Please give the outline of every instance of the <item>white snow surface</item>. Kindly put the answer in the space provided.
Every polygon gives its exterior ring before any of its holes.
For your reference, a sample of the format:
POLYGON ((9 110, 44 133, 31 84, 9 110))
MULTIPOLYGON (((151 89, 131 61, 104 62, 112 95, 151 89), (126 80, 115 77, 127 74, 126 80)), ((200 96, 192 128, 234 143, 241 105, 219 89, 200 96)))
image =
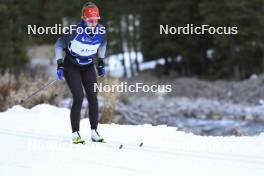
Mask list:
POLYGON ((264 176, 264 135, 252 137, 207 137, 197 136, 178 131, 175 127, 143 125, 136 126, 109 124, 99 124, 99 131, 108 142, 104 144, 90 142, 90 131, 89 120, 85 119, 81 121, 81 135, 87 141, 87 145, 77 145, 71 144, 71 135, 69 114, 70 110, 45 104, 41 104, 31 109, 26 109, 20 106, 15 106, 0 114, 0 135, 1 139, 0 158, 0 175, 3 176, 60 175, 64 176, 73 175, 85 175, 108 176, 112 175, 119 176, 130 176, 145 175, 143 176, 164 175, 211 176, 236 175, 241 176, 245 175, 264 176), (123 144, 123 148, 119 149, 119 144, 123 144), (139 147, 140 142, 143 142, 143 146, 139 147))

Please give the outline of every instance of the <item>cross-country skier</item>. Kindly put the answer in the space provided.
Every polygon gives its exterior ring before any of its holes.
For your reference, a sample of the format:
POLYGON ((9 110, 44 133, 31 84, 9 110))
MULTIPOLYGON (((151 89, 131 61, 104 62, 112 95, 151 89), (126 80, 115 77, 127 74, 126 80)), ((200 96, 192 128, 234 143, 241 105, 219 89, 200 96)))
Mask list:
POLYGON ((94 88, 94 83, 97 83, 97 77, 94 65, 94 59, 98 58, 97 72, 99 76, 105 76, 104 59, 106 50, 105 27, 98 23, 100 17, 98 7, 94 3, 88 2, 83 6, 81 20, 78 25, 79 29, 71 31, 67 34, 64 33, 57 41, 55 45, 55 55, 57 62, 57 74, 58 80, 62 80, 64 76, 73 97, 73 101, 70 115, 72 131, 72 137, 73 143, 86 143, 81 137, 79 132, 80 124, 80 114, 84 95, 83 90, 83 86, 86 93, 89 106, 89 117, 91 129, 91 140, 94 142, 103 142, 104 140, 101 135, 97 132, 98 120, 98 107, 97 94, 94 88), (63 57, 63 52, 65 52, 65 57, 63 57))

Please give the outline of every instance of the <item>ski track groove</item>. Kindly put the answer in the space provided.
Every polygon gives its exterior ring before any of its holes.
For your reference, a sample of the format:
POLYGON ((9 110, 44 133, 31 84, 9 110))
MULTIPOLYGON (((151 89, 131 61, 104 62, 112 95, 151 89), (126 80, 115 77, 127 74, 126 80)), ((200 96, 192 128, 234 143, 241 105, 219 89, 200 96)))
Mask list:
MULTIPOLYGON (((148 146, 144 143, 142 147, 138 147, 141 141, 137 144, 133 143, 119 142, 115 141, 107 140, 107 143, 99 143, 87 142, 86 145, 91 146, 110 147, 114 149, 122 151, 123 150, 129 150, 141 152, 153 152, 153 154, 160 154, 168 156, 166 157, 174 158, 178 155, 194 158, 199 159, 207 159, 211 160, 216 159, 221 160, 236 161, 244 163, 254 163, 263 167, 264 163, 264 157, 253 156, 237 154, 229 154, 221 153, 203 152, 178 150, 177 148, 177 151, 170 151, 162 150, 161 148, 148 146), (117 148, 122 144, 123 148, 121 149, 117 148)), ((67 143, 65 142, 70 143, 70 141, 68 137, 62 136, 57 136, 45 134, 26 132, 28 131, 24 131, 5 129, 0 129, 0 135, 2 134, 11 135, 16 137, 27 138, 33 138, 39 140, 44 140, 60 142, 67 143)))

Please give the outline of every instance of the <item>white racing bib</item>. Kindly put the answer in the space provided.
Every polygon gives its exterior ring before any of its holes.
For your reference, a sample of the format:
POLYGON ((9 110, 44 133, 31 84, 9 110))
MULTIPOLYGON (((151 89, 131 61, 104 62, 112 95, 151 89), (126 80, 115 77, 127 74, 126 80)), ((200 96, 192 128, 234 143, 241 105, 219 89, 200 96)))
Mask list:
POLYGON ((76 56, 87 57, 91 56, 97 53, 97 51, 100 45, 100 43, 95 43, 92 38, 87 37, 89 36, 84 36, 80 34, 79 34, 71 41, 69 46, 68 47, 69 50, 73 56, 76 55, 76 56))

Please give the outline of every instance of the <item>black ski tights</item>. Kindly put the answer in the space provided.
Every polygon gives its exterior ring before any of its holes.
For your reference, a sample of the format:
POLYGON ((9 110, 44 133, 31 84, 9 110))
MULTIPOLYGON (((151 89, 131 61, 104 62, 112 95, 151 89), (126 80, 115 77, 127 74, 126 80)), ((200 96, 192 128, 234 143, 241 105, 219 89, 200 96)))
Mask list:
POLYGON ((91 128, 92 129, 97 129, 98 121, 98 107, 97 94, 94 90, 94 83, 96 83, 97 82, 96 77, 96 72, 93 64, 91 64, 84 66, 79 66, 75 65, 69 61, 69 58, 65 58, 64 63, 64 73, 65 79, 72 94, 73 98, 73 103, 71 109, 70 117, 71 121, 72 132, 79 131, 80 123, 80 114, 82 106, 83 99, 84 97, 83 88, 83 86, 86 93, 89 106, 89 117, 91 128))

